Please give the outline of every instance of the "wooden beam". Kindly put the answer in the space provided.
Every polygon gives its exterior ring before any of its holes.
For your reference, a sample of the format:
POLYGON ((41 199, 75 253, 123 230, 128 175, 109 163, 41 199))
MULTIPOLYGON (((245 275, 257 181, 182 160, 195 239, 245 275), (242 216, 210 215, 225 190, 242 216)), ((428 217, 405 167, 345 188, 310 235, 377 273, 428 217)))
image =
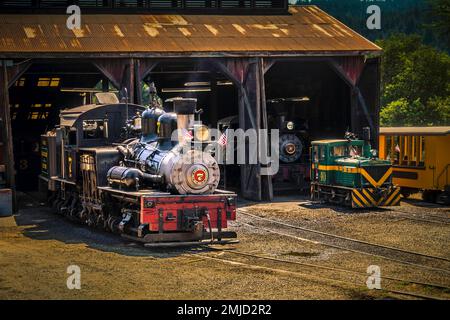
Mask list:
MULTIPOLYGON (((258 58, 258 78, 260 93, 261 124, 261 129, 269 129, 268 124, 267 110, 265 88, 265 74, 275 62, 273 59, 266 61, 262 58, 258 58)), ((266 201, 273 201, 273 191, 272 176, 263 175, 261 176, 262 192, 262 199, 266 201)), ((268 140, 268 136, 266 135, 261 143, 265 145, 268 153, 269 151, 270 144, 268 140)))
POLYGON ((6 167, 6 182, 8 186, 12 190, 13 202, 13 212, 17 212, 16 199, 15 175, 14 160, 13 145, 12 132, 10 112, 9 103, 9 96, 8 73, 6 63, 2 63, 2 71, 0 77, 1 88, 0 99, 1 97, 0 113, 2 132, 1 132, 4 145, 4 149, 3 153, 5 161, 6 167))
MULTIPOLYGON (((225 60, 211 60, 219 69, 223 73, 231 79, 238 87, 238 96, 239 124, 240 128, 244 130, 251 129, 260 129, 260 117, 256 118, 260 113, 260 91, 258 77, 258 63, 257 59, 243 59, 245 58, 236 59, 230 58, 225 60)), ((240 165, 241 171, 241 193, 244 198, 252 200, 261 201, 262 199, 260 164, 248 164, 240 165)), ((251 157, 257 156, 257 153, 252 155, 248 154, 249 146, 247 142, 244 147, 246 154, 246 162, 251 157)))

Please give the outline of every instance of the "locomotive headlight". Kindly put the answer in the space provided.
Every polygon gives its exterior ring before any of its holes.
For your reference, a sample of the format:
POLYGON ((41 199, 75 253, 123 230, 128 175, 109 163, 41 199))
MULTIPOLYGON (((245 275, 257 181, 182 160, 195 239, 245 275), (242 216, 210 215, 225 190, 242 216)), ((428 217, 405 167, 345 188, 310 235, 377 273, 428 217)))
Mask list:
POLYGON ((142 118, 140 117, 138 117, 134 119, 133 124, 134 128, 137 130, 141 130, 142 128, 142 118))
POLYGON ((194 135, 196 140, 199 141, 203 142, 209 140, 210 138, 210 131, 208 127, 204 125, 199 125, 194 128, 194 135))
POLYGON ((288 121, 290 122, 287 122, 286 127, 288 130, 293 130, 294 128, 294 123, 292 121, 288 121))

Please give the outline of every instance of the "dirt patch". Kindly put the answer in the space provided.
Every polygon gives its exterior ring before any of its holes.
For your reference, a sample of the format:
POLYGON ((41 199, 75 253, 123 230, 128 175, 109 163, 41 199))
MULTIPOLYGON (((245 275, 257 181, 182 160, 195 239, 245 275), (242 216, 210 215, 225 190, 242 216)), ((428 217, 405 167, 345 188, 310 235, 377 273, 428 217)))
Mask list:
MULTIPOLYGON (((227 253, 227 251, 241 251, 298 262, 304 262, 355 270, 364 274, 368 266, 374 264, 380 266, 383 274, 423 281, 431 281, 450 285, 448 277, 409 268, 376 258, 322 246, 311 242, 293 239, 253 228, 238 215, 238 220, 230 225, 232 229, 238 232, 240 244, 210 248, 206 247, 163 250, 145 248, 138 244, 125 241, 118 236, 78 225, 53 214, 48 208, 38 206, 24 207, 17 216, 0 219, 0 299, 381 299, 387 296, 383 293, 366 289, 366 276, 345 276, 346 284, 335 281, 343 278, 328 271, 271 261, 252 260, 227 253), (67 269, 72 264, 81 268, 81 290, 69 290, 66 284, 68 276, 67 269)), ((369 212, 355 213, 341 209, 313 206, 306 200, 281 199, 284 201, 264 204, 242 204, 259 215, 357 238, 374 241, 448 257, 449 226, 432 226, 399 219, 380 212, 369 212)), ((447 297, 448 292, 420 289, 425 293, 447 297)), ((417 290, 408 283, 399 284, 394 287, 406 290, 417 290)))

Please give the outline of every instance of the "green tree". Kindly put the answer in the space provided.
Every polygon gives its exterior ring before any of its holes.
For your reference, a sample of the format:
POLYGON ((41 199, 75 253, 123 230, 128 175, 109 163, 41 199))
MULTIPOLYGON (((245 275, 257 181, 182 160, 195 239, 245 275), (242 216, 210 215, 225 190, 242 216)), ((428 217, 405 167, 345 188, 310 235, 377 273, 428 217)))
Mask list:
POLYGON ((381 124, 385 126, 442 125, 450 125, 450 56, 446 53, 429 46, 424 45, 417 35, 408 36, 400 34, 392 36, 385 40, 378 41, 379 45, 385 50, 382 59, 382 99, 381 124))
POLYGON ((450 43, 450 36, 449 38, 450 30, 450 0, 428 0, 430 7, 430 17, 432 21, 429 25, 432 29, 437 31, 441 39, 445 42, 448 50, 450 43))

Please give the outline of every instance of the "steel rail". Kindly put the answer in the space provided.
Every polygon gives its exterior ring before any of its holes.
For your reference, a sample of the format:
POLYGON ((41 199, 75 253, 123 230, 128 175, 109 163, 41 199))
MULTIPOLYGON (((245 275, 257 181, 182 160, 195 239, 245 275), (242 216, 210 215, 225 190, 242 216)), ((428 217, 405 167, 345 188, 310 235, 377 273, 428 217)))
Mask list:
MULTIPOLYGON (((320 276, 315 275, 307 274, 301 272, 269 267, 253 264, 251 264, 239 261, 226 259, 218 257, 213 257, 205 255, 201 255, 201 258, 196 255, 192 255, 190 256, 202 259, 207 259, 222 262, 245 268, 268 271, 284 274, 288 274, 296 276, 315 279, 317 281, 324 281, 333 282, 342 285, 350 286, 354 286, 356 284, 349 281, 347 281, 320 276)), ((443 300, 442 298, 433 296, 425 295, 414 293, 388 289, 375 289, 378 291, 382 291, 387 293, 391 293, 403 295, 429 300, 443 300)))
MULTIPOLYGON (((339 271, 367 277, 366 273, 354 270, 322 265, 289 260, 272 257, 263 256, 247 252, 226 250, 218 249, 214 249, 216 250, 237 255, 247 256, 256 258, 261 259, 269 260, 283 263, 299 265, 314 268, 316 268, 333 271, 339 271)), ((443 289, 450 290, 450 287, 444 285, 433 283, 410 280, 398 278, 396 277, 383 275, 382 278, 383 279, 400 282, 405 282, 425 286, 438 288, 443 289)))
POLYGON ((411 266, 422 269, 427 269, 446 273, 450 273, 450 271, 446 269, 437 268, 415 263, 394 258, 383 255, 367 252, 360 250, 352 249, 347 247, 335 245, 317 241, 311 240, 306 239, 289 234, 276 231, 262 227, 257 227, 251 224, 243 223, 243 224, 262 230, 272 233, 292 238, 303 241, 311 242, 320 245, 322 245, 351 252, 372 256, 392 261, 397 263, 411 266))
MULTIPOLYGON (((416 263, 395 258, 384 255, 368 252, 361 250, 354 249, 325 242, 307 239, 290 234, 281 232, 274 230, 249 224, 244 222, 240 222, 250 227, 255 228, 276 234, 296 239, 301 241, 305 241, 315 243, 313 244, 323 245, 351 252, 368 255, 393 261, 397 263, 408 265, 423 269, 427 269, 446 273, 450 273, 450 270, 416 263)), ((284 223, 269 219, 249 214, 248 215, 254 216, 258 218, 262 218, 263 220, 267 220, 272 223, 284 225, 284 223)), ((298 227, 287 224, 288 227, 296 229, 298 227)), ((299 226, 300 230, 303 229, 299 226)), ((350 241, 350 240, 344 239, 350 241)))
POLYGON ((399 213, 398 217, 403 217, 410 220, 414 220, 416 221, 432 223, 446 225, 450 225, 450 218, 449 218, 442 216, 427 213, 425 217, 423 215, 419 216, 417 216, 421 214, 417 212, 408 212, 399 210, 391 209, 390 212, 392 212, 399 213), (426 219, 429 217, 437 218, 437 220, 431 219, 426 219))
POLYGON ((304 227, 293 225, 259 216, 252 214, 242 210, 243 209, 238 209, 238 212, 256 218, 281 225, 291 228, 309 232, 331 237, 353 242, 359 243, 371 246, 397 251, 404 253, 440 260, 450 262, 450 259, 444 257, 425 254, 423 253, 392 247, 385 245, 374 243, 352 238, 337 235, 317 230, 311 229, 304 227))

